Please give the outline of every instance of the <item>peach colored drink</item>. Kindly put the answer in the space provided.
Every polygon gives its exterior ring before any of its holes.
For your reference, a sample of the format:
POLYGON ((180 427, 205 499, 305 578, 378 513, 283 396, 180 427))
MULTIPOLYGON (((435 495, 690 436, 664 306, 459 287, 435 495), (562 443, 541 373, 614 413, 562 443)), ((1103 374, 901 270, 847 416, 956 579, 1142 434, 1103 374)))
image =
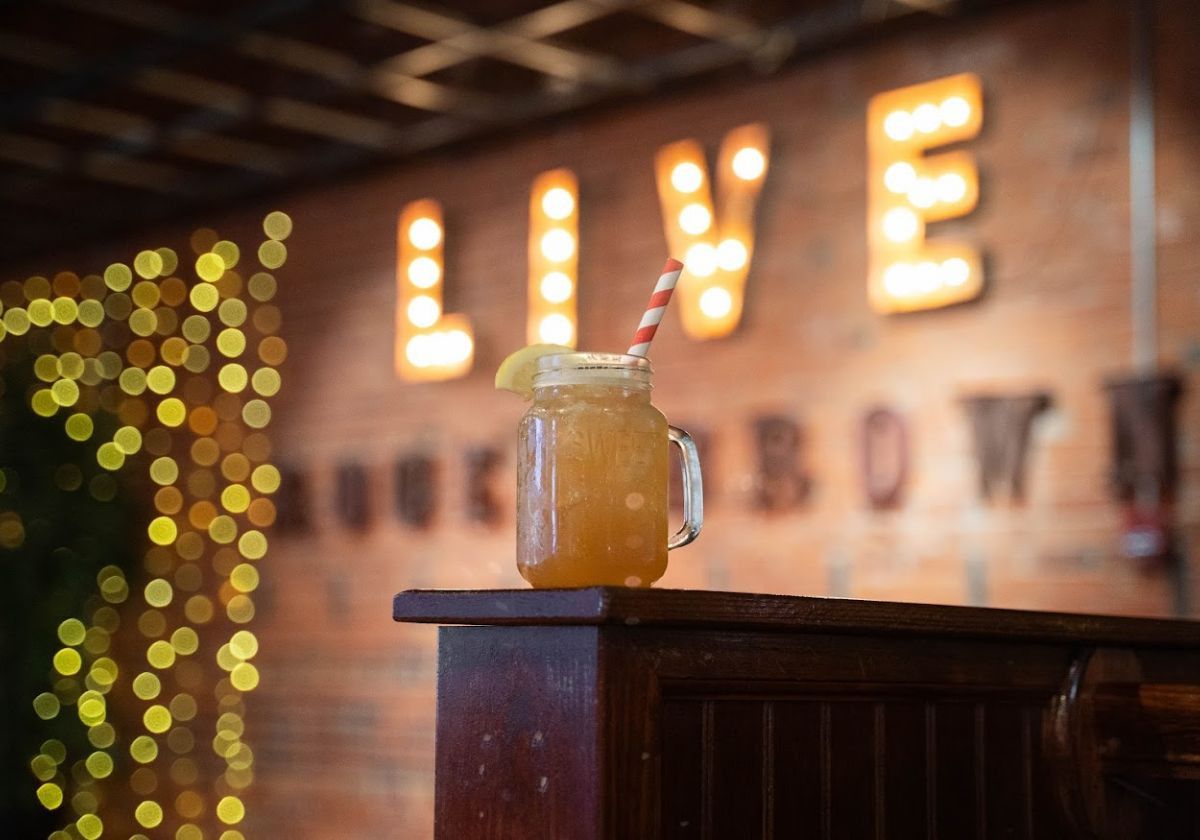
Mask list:
POLYGON ((650 403, 650 367, 644 359, 610 354, 566 354, 544 358, 534 383, 534 400, 519 427, 517 558, 519 572, 536 588, 599 585, 648 586, 666 572, 668 546, 667 501, 669 442, 675 437, 663 415, 650 403))

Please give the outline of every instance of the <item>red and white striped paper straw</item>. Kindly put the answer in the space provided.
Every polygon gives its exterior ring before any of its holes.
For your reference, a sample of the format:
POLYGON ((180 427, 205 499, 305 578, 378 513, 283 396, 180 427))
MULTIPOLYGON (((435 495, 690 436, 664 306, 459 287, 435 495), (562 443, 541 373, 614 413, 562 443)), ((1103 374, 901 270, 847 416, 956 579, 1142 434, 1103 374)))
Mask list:
POLYGON ((657 282, 635 335, 632 344, 627 351, 628 355, 643 357, 647 355, 651 342, 662 319, 667 305, 677 282, 684 267, 682 263, 672 258, 668 258, 664 266, 663 271, 657 282))

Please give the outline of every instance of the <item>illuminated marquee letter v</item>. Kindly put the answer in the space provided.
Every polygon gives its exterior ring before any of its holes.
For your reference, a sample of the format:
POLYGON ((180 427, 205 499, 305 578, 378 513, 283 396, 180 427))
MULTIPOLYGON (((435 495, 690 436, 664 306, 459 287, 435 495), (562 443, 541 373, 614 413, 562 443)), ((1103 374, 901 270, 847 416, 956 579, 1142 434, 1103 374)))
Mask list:
POLYGON ((656 178, 666 235, 671 254, 683 260, 686 267, 676 290, 685 331, 693 338, 714 338, 730 334, 741 321, 745 287, 754 247, 754 217, 768 164, 769 140, 765 124, 750 124, 733 129, 724 138, 719 155, 717 173, 720 203, 716 213, 703 148, 694 140, 682 140, 661 148, 656 158, 656 178))

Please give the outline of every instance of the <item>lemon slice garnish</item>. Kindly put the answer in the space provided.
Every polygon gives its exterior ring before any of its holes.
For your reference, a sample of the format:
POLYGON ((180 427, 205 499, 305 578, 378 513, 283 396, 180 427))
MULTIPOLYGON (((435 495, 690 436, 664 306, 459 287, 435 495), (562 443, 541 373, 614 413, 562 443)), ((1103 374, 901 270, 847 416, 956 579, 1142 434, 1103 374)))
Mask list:
POLYGON ((526 399, 530 399, 533 393, 532 382, 537 369, 538 362, 543 356, 575 352, 571 347, 554 344, 533 344, 520 349, 509 355, 498 368, 495 379, 495 387, 499 390, 506 390, 517 394, 526 399))

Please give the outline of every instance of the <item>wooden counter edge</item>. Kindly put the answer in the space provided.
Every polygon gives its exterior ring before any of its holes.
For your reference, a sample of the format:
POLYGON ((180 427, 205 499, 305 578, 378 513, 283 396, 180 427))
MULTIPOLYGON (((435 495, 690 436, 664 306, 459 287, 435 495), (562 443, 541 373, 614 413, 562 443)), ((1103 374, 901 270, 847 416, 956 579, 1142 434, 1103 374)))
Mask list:
POLYGON ((1123 617, 832 598, 689 590, 593 587, 576 589, 520 590, 408 590, 394 596, 393 617, 395 621, 452 625, 599 625, 703 628, 710 630, 749 630, 853 635, 887 633, 910 636, 1200 648, 1200 621, 1123 617))

